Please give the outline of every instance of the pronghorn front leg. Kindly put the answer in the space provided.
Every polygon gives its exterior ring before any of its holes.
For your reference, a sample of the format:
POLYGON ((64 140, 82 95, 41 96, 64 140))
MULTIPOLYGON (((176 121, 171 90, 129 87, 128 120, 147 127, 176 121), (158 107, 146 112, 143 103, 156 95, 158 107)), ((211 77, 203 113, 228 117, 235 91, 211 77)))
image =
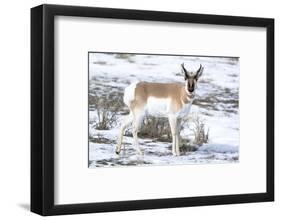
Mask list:
POLYGON ((178 131, 177 126, 178 128, 177 123, 177 117, 173 115, 169 115, 169 122, 171 130, 172 138, 172 154, 175 156, 179 155, 177 153, 177 143, 178 141, 177 138, 178 140, 177 129, 178 131))
POLYGON ((180 140, 181 142, 180 135, 181 123, 181 119, 179 118, 177 119, 177 123, 176 130, 177 128, 176 133, 176 155, 179 156, 180 156, 180 140))

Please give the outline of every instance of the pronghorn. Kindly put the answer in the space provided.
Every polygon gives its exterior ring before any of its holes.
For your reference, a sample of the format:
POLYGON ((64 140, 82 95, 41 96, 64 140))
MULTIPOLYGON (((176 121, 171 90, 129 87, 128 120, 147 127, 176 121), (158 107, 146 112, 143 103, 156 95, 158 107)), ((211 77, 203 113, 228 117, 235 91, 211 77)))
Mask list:
POLYGON ((125 120, 121 126, 120 132, 117 143, 116 152, 118 154, 120 153, 124 130, 132 123, 132 132, 134 141, 134 145, 139 154, 143 154, 139 146, 137 134, 141 125, 143 116, 147 113, 155 116, 168 117, 170 127, 172 136, 172 153, 175 157, 180 155, 179 144, 180 146, 180 129, 181 119, 187 116, 189 112, 195 96, 195 90, 197 87, 197 81, 202 74, 204 69, 201 64, 198 70, 194 72, 187 71, 182 62, 181 66, 181 70, 184 76, 185 84, 175 83, 162 83, 142 82, 133 83, 125 88, 123 100, 128 107, 130 111, 129 115, 125 116, 125 120))

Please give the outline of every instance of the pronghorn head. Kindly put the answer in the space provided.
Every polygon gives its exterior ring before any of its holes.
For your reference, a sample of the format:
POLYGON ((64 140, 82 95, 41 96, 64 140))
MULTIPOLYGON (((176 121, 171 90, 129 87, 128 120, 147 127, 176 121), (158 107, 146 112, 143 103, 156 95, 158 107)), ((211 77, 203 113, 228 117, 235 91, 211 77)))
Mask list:
POLYGON ((192 96, 194 96, 195 89, 197 88, 197 82, 199 78, 202 74, 204 69, 200 63, 200 65, 199 69, 196 71, 187 71, 184 66, 184 63, 182 63, 181 66, 181 70, 184 76, 185 82, 185 89, 188 94, 192 96))

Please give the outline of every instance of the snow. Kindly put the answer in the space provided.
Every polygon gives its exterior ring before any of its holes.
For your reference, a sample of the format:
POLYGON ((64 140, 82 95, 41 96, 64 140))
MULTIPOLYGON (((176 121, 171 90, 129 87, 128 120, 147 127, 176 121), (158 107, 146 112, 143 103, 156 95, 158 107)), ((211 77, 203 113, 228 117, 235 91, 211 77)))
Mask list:
MULTIPOLYGON (((115 147, 120 125, 124 116, 122 113, 118 115, 116 126, 108 130, 96 130, 91 122, 95 121, 97 114, 95 108, 90 108, 89 117, 89 168, 102 167, 125 166, 135 166, 191 164, 228 163, 235 163, 239 161, 239 60, 236 58, 185 56, 161 56, 145 55, 123 56, 119 57, 114 54, 106 53, 89 53, 89 91, 90 95, 97 94, 106 94, 109 87, 113 91, 122 91, 132 83, 139 81, 158 82, 178 82, 183 83, 184 78, 180 71, 180 64, 184 62, 186 70, 197 70, 201 63, 204 68, 203 76, 199 79, 195 98, 188 118, 190 123, 181 130, 181 137, 193 140, 194 136, 192 129, 192 118, 199 116, 204 122, 209 131, 209 142, 201 146, 197 146, 196 150, 184 152, 179 157, 172 156, 171 149, 171 143, 167 142, 160 142, 155 140, 144 138, 139 138, 140 146, 144 152, 144 156, 139 156, 133 146, 133 138, 125 135, 123 140, 125 150, 122 148, 120 155, 115 155, 115 147), (97 143, 95 140, 100 137, 106 139, 105 143, 97 143)), ((126 109, 125 103, 123 108, 126 109)))

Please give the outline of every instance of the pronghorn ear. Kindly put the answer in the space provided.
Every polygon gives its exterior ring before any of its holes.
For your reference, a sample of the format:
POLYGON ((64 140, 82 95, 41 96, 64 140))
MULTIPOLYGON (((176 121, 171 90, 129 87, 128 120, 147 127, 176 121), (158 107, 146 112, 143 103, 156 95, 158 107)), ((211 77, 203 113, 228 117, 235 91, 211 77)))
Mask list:
POLYGON ((196 80, 200 79, 199 78, 199 76, 200 78, 203 72, 204 68, 205 67, 202 67, 201 63, 200 66, 198 70, 197 71, 196 76, 196 80))
POLYGON ((181 69, 182 73, 184 76, 184 77, 186 81, 189 77, 189 76, 184 66, 184 63, 181 64, 181 69))

